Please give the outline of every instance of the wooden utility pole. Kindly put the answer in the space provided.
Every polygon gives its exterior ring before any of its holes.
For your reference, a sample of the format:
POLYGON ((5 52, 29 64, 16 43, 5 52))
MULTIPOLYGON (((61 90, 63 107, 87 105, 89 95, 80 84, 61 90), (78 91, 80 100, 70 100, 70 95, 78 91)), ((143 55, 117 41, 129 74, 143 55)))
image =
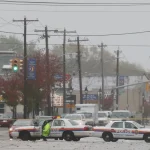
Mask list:
POLYGON ((80 44, 80 41, 88 41, 88 39, 79 39, 79 35, 77 38, 78 39, 72 40, 68 40, 68 42, 77 42, 77 48, 78 46, 77 51, 78 63, 79 77, 79 81, 80 95, 80 104, 83 104, 83 100, 82 87, 82 73, 81 60, 80 44))
POLYGON ((76 33, 76 31, 66 31, 66 29, 63 30, 65 31, 58 31, 58 33, 63 33, 64 38, 63 41, 63 113, 66 113, 66 39, 67 33, 76 33))
MULTIPOLYGON (((119 58, 120 52, 118 48, 117 53, 117 58, 116 71, 116 87, 120 86, 119 85, 119 58)), ((118 110, 119 94, 119 89, 116 89, 116 110, 118 110)))
POLYGON ((48 32, 52 32, 56 33, 59 31, 57 30, 48 30, 47 26, 46 25, 45 30, 35 30, 35 32, 45 32, 45 36, 44 34, 45 39, 46 53, 46 65, 47 79, 47 103, 48 107, 47 114, 48 116, 52 115, 51 98, 50 95, 51 90, 50 87, 50 80, 49 76, 50 78, 49 65, 49 54, 48 39, 49 37, 48 32))
POLYGON ((27 20, 25 16, 24 20, 13 20, 13 22, 24 22, 24 93, 23 91, 24 95, 24 119, 28 118, 27 117, 27 42, 26 38, 27 32, 27 22, 37 22, 38 20, 39 19, 33 20, 27 20))
POLYGON ((97 46, 101 48, 101 60, 100 58, 101 65, 101 73, 102 83, 102 87, 101 85, 102 89, 102 94, 101 98, 102 104, 102 111, 104 108, 103 109, 104 105, 104 91, 105 93, 104 88, 104 53, 103 55, 104 51, 104 47, 106 47, 106 44, 105 46, 102 42, 101 45, 97 46))

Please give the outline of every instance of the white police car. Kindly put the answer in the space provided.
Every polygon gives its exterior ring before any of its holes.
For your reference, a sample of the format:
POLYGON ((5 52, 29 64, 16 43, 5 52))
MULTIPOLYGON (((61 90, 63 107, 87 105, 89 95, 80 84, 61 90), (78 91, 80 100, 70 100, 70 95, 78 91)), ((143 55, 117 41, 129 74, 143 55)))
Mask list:
MULTIPOLYGON (((55 119, 53 120, 49 119, 51 120, 50 125, 51 123, 51 130, 50 134, 47 138, 57 139, 69 141, 79 141, 81 137, 82 138, 91 136, 93 132, 91 126, 84 125, 80 125, 76 122, 72 120, 66 119, 55 119)), ((38 124, 37 122, 35 125, 35 121, 32 119, 22 119, 16 121, 9 130, 9 134, 10 138, 19 138, 25 141, 28 140, 37 139, 41 138, 42 132, 42 125, 44 121, 44 120, 38 124)))
POLYGON ((141 125, 137 123, 134 121, 110 121, 106 126, 102 127, 93 127, 93 131, 94 131, 93 135, 94 137, 98 137, 103 138, 104 141, 109 142, 111 141, 114 142, 118 141, 118 139, 122 139, 135 140, 145 140, 145 142, 150 143, 150 128, 145 128, 141 125))
POLYGON ((79 138, 90 137, 92 135, 93 131, 92 132, 92 127, 87 125, 80 125, 76 122, 72 120, 66 119, 55 119, 51 124, 51 131, 49 137, 49 138, 53 138, 57 139, 55 138, 63 139, 67 141, 78 141, 81 139, 79 138))

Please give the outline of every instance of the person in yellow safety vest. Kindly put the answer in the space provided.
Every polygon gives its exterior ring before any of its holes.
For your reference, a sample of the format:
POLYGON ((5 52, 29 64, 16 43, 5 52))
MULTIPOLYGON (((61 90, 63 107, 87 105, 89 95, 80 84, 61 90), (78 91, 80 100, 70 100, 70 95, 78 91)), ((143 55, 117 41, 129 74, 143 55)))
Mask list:
POLYGON ((50 124, 51 120, 47 120, 43 123, 42 130, 42 135, 43 141, 47 141, 47 139, 45 139, 49 136, 51 127, 50 124))

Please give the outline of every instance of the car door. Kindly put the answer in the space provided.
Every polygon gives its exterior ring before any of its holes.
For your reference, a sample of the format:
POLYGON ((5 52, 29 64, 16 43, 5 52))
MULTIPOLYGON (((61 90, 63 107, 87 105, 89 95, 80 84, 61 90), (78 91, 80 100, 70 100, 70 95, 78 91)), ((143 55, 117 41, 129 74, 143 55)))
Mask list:
POLYGON ((65 122, 62 120, 54 120, 51 127, 50 137, 62 137, 63 131, 62 129, 65 127, 65 122), (60 129, 61 129, 61 130, 60 131, 60 129))
POLYGON ((123 132, 124 127, 123 122, 114 122, 111 126, 111 131, 113 135, 114 138, 124 138, 123 135, 124 137, 123 132))
POLYGON ((143 136, 144 135, 139 134, 138 129, 133 123, 129 122, 125 122, 125 137, 123 138, 127 138, 130 139, 128 138, 133 139, 140 139, 142 135, 143 136))

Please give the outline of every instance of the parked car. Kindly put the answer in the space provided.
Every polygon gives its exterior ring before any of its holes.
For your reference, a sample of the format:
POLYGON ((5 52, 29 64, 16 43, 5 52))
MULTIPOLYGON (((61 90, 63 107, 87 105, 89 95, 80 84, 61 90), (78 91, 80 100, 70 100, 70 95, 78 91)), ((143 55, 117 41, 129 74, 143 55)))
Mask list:
POLYGON ((117 121, 124 119, 129 120, 131 120, 129 119, 133 117, 131 112, 128 110, 115 110, 114 112, 113 110, 111 117, 111 121, 116 121, 119 120, 117 121))
POLYGON ((0 127, 10 127, 13 123, 15 120, 14 120, 7 115, 5 114, 0 114, 0 127))
POLYGON ((104 125, 108 124, 109 120, 110 120, 110 116, 108 112, 102 111, 98 111, 98 125, 102 126, 106 126, 104 125))
POLYGON ((86 122, 85 117, 83 114, 67 114, 64 118, 64 119, 68 119, 73 120, 80 124, 81 125, 85 125, 86 122))

